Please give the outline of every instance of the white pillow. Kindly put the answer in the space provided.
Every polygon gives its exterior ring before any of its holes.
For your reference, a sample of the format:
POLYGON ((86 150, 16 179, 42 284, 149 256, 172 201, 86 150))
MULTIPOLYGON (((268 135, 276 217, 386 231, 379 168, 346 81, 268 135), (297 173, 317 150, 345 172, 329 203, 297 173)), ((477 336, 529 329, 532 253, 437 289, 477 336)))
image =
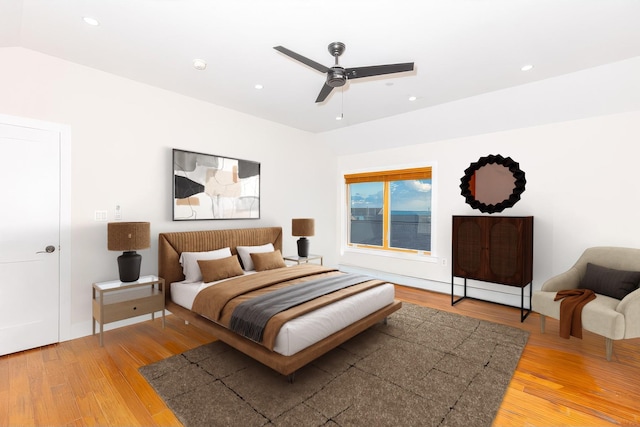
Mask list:
POLYGON ((231 256, 231 249, 228 247, 216 250, 204 252, 183 252, 180 257, 179 261, 183 268, 183 272, 186 282, 197 282, 202 281, 202 276, 200 268, 197 261, 200 260, 212 260, 226 258, 231 256))
POLYGON ((250 255, 252 253, 258 253, 273 252, 275 249, 272 243, 269 243, 264 245, 258 246, 237 246, 236 250, 242 261, 243 268, 245 271, 249 271, 254 270, 254 265, 250 255))

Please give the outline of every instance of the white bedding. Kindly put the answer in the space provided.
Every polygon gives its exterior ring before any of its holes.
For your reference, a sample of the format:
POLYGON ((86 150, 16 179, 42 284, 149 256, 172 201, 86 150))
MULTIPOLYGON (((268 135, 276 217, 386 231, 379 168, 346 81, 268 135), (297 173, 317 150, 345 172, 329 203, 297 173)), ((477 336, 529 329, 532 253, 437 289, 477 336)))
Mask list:
MULTIPOLYGON (((394 299, 394 288, 392 284, 387 283, 357 294, 296 318, 284 324, 276 338, 274 351, 285 356, 290 356, 332 334, 378 310, 392 303, 394 299)), ((174 302, 183 307, 191 310, 195 298, 198 292, 205 288, 230 279, 226 279, 221 281, 209 283, 197 282, 176 282, 171 284, 171 297, 174 302)))

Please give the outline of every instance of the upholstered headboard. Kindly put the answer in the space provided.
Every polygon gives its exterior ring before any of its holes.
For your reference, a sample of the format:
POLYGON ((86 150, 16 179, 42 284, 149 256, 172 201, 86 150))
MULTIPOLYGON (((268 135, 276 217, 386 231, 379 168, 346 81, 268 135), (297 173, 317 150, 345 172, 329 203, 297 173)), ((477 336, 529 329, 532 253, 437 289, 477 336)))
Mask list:
POLYGON ((185 280, 179 260, 181 252, 196 252, 209 251, 227 247, 231 248, 232 254, 237 254, 236 246, 254 246, 272 243, 275 249, 282 251, 282 227, 265 227, 263 228, 254 228, 177 232, 159 233, 158 264, 158 275, 165 279, 166 289, 166 297, 170 299, 170 283, 185 280))

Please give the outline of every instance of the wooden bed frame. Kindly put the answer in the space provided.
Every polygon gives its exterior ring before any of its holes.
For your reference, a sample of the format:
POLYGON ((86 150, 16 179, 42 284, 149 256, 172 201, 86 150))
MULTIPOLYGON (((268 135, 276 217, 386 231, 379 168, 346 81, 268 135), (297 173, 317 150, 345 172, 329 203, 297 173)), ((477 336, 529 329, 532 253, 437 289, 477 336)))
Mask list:
POLYGON ((283 356, 233 332, 226 328, 174 303, 171 299, 170 283, 185 280, 179 260, 181 252, 191 252, 210 251, 230 246, 232 254, 237 254, 236 246, 253 246, 271 243, 282 252, 282 229, 278 227, 260 228, 234 229, 159 233, 159 276, 165 279, 166 309, 178 317, 212 334, 220 340, 280 373, 291 377, 294 372, 322 355, 375 324, 386 319, 387 316, 401 308, 401 301, 396 301, 335 333, 313 345, 291 356, 283 356))

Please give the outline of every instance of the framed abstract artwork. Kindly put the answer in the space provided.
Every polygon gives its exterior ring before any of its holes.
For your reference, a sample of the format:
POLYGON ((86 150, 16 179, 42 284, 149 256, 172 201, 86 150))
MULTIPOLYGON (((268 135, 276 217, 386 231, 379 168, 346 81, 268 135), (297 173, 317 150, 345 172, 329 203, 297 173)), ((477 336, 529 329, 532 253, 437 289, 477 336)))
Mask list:
POLYGON ((246 160, 173 149, 173 221, 196 220, 241 219, 260 219, 260 163, 246 160))

